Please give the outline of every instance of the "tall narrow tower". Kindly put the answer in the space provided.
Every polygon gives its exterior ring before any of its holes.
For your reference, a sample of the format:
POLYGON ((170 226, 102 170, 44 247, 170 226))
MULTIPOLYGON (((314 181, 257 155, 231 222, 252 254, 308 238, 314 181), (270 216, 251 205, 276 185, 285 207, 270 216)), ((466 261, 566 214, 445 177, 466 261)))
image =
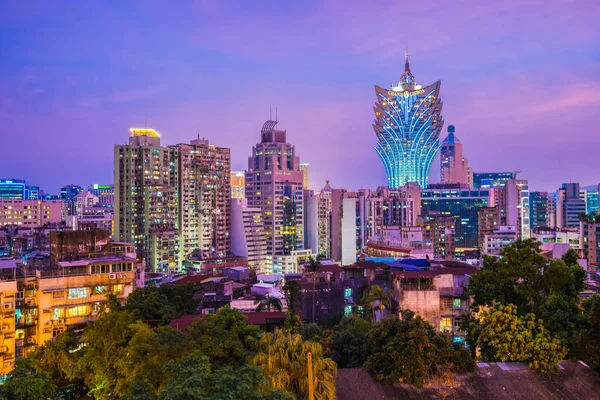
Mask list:
POLYGON ((472 177, 471 179, 472 172, 468 165, 468 159, 463 157, 463 153, 462 144, 455 135, 455 127, 452 125, 448 125, 448 135, 442 143, 441 149, 440 172, 440 181, 443 183, 452 183, 467 184, 471 185, 472 177))
POLYGON ((303 173, 300 169, 299 157, 295 154, 295 147, 286 141, 286 131, 275 128, 279 121, 267 120, 261 130, 261 141, 253 147, 252 154, 248 159, 248 168, 246 172, 246 197, 248 201, 248 206, 262 209, 267 245, 267 251, 269 256, 288 255, 294 250, 302 249, 304 245, 303 218, 303 173))
POLYGON ((397 188, 404 185, 408 182, 417 182, 424 189, 427 185, 431 165, 440 148, 439 135, 444 123, 441 114, 443 104, 439 96, 441 81, 436 82, 426 87, 418 86, 411 71, 407 50, 405 62, 405 69, 397 85, 391 85, 390 90, 375 86, 377 101, 374 107, 375 117, 373 127, 378 139, 375 149, 383 162, 388 176, 388 184, 390 188, 397 188))

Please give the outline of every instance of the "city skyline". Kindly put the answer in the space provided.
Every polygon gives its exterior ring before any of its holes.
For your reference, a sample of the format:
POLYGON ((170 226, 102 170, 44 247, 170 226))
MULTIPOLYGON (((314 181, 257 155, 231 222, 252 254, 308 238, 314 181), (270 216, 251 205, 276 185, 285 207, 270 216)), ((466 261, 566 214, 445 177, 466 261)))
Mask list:
MULTIPOLYGON (((15 4, 0 4, 2 25, 4 54, 0 72, 0 121, 5 149, 27 149, 27 153, 4 150, 0 165, 3 177, 22 179, 51 193, 72 182, 83 186, 112 181, 112 152, 115 144, 124 144, 128 128, 147 125, 161 132, 165 144, 187 143, 199 133, 218 146, 232 148, 232 170, 244 170, 247 156, 264 121, 269 117, 269 107, 278 108, 278 117, 302 160, 311 164, 311 186, 317 190, 330 180, 332 187, 355 189, 383 185, 387 182, 385 170, 376 152, 372 126, 373 86, 396 81, 403 71, 404 49, 410 47, 412 68, 421 83, 441 79, 445 126, 439 139, 445 139, 447 125, 455 125, 474 172, 520 170, 533 190, 556 191, 562 182, 580 182, 583 187, 599 181, 590 164, 595 154, 594 112, 600 104, 600 79, 597 73, 600 56, 599 35, 594 23, 600 14, 591 1, 574 2, 567 15, 561 13, 562 2, 545 3, 542 12, 537 1, 489 5, 472 2, 433 6, 383 4, 375 10, 355 5, 339 8, 336 2, 308 3, 294 5, 262 4, 249 8, 242 3, 196 4, 174 8, 165 3, 94 4, 73 6, 66 3, 41 4, 26 10, 15 4), (380 24, 388 15, 402 14, 402 24, 380 24)), ((438 162, 432 166, 431 182, 437 182, 438 162)))

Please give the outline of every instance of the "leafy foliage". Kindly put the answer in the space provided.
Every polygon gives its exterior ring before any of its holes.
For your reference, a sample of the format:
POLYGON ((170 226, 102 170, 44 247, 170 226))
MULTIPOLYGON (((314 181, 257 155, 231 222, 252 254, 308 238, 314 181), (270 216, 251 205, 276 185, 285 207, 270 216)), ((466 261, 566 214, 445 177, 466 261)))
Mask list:
POLYGON ((310 256, 307 260, 303 267, 304 269, 304 273, 311 275, 312 284, 313 288, 312 289, 312 322, 316 322, 316 313, 315 309, 316 303, 316 288, 317 272, 322 266, 321 262, 322 256, 318 256, 317 258, 310 256))
POLYGON ((282 311, 282 303, 280 299, 267 295, 267 297, 259 302, 258 307, 257 305, 256 311, 259 312, 263 311, 266 309, 268 313, 269 312, 271 311, 271 307, 278 311, 282 311))
POLYGON ((600 295, 596 294, 584 300, 582 304, 584 314, 585 328, 576 333, 574 348, 574 355, 582 360, 597 371, 600 372, 600 295))
POLYGON ((297 333, 300 325, 300 317, 298 314, 298 308, 301 285, 296 281, 287 281, 283 287, 283 291, 285 296, 288 308, 286 312, 286 318, 284 324, 284 331, 288 333, 297 333))
POLYGON ((377 285, 372 285, 362 300, 363 306, 371 310, 371 314, 373 321, 377 321, 383 318, 383 314, 386 309, 390 309, 391 305, 391 295, 390 291, 386 287, 382 288, 377 285))
POLYGON ((351 368, 362 367, 368 355, 369 347, 368 334, 372 326, 371 322, 357 317, 344 317, 340 323, 331 331, 327 341, 328 349, 332 359, 337 363, 339 368, 351 368))
POLYGON ((567 350, 558 339, 552 337, 544 327, 542 320, 536 320, 535 315, 531 313, 524 316, 518 316, 516 306, 511 304, 505 305, 497 303, 488 311, 482 310, 476 318, 478 324, 472 324, 471 329, 475 345, 479 347, 481 354, 481 358, 485 361, 528 361, 531 367, 543 373, 552 373, 557 371, 556 364, 567 354, 567 350))
POLYGON ((218 313, 212 315, 208 315, 200 320, 193 323, 188 329, 190 338, 201 353, 209 357, 212 366, 215 368, 227 365, 240 366, 246 363, 250 353, 253 353, 256 347, 256 343, 262 332, 257 326, 247 325, 245 316, 238 310, 225 307, 220 309, 218 313))
POLYGON ((168 324, 171 320, 186 314, 195 314, 201 299, 194 296, 197 289, 196 285, 189 283, 184 285, 162 285, 159 287, 151 286, 135 289, 127 298, 124 309, 132 313, 135 318, 155 324, 168 324))
POLYGON ((0 399, 21 400, 40 400, 49 398, 53 396, 56 390, 56 385, 52 382, 51 378, 48 374, 39 372, 35 369, 34 364, 31 358, 25 358, 17 361, 14 369, 9 375, 9 377, 3 385, 0 385, 0 399))
POLYGON ((374 373, 376 379, 392 384, 402 382, 422 387, 428 378, 442 373, 451 371, 454 367, 452 363, 455 351, 449 338, 441 333, 436 331, 433 326, 419 316, 415 317, 414 312, 407 310, 402 310, 400 319, 388 318, 373 326, 368 334, 369 346, 369 351, 364 368, 374 373))
POLYGON ((323 400, 335 399, 335 378, 337 367, 334 361, 325 357, 322 346, 318 343, 304 340, 299 334, 287 334, 281 331, 273 333, 267 333, 260 340, 257 354, 252 358, 252 363, 260 367, 271 388, 293 393, 300 398, 304 398, 308 392, 308 353, 312 353, 313 371, 314 399, 323 400))
POLYGON ((251 365, 245 365, 240 368, 235 368, 228 366, 212 371, 207 357, 191 355, 184 357, 181 361, 168 363, 167 368, 171 377, 164 389, 160 393, 159 400, 172 400, 187 399, 191 400, 232 399, 240 399, 257 400, 262 399, 273 400, 294 399, 290 394, 268 388, 265 389, 265 379, 258 367, 251 365))

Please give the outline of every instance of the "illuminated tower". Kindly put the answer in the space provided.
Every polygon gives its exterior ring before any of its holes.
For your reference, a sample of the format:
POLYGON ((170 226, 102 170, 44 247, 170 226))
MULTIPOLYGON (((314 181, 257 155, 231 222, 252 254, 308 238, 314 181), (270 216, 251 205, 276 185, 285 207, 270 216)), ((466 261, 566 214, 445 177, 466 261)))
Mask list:
POLYGON ((455 127, 452 125, 448 125, 448 135, 442 143, 441 151, 440 170, 440 183, 457 183, 472 186, 472 169, 468 167, 468 159, 463 157, 462 144, 455 135, 455 127))
POLYGON ((418 86, 410 70, 408 50, 406 56, 405 69, 400 78, 398 85, 391 85, 391 89, 385 89, 375 85, 377 101, 374 107, 375 117, 373 127, 378 139, 375 149, 383 161, 388 177, 388 184, 390 188, 398 188, 409 182, 417 182, 422 188, 426 187, 431 166, 440 148, 439 135, 444 123, 441 114, 443 104, 439 96, 441 81, 436 82, 426 87, 418 86))
POLYGON ((304 245, 303 220, 303 173, 300 169, 299 158, 296 154, 295 147, 286 141, 286 131, 277 128, 278 121, 269 120, 264 123, 261 132, 261 141, 253 147, 252 154, 248 159, 248 169, 246 173, 246 197, 250 208, 258 208, 262 210, 267 246, 267 254, 271 256, 290 255, 292 251, 302 249, 304 245))

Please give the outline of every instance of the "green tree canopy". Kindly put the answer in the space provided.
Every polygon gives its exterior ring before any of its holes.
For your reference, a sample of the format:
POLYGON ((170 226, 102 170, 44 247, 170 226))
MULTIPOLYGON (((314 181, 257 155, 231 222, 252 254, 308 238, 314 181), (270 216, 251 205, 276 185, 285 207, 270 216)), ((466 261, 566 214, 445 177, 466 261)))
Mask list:
POLYGON ((201 353, 209 357, 212 366, 215 368, 228 365, 235 366, 240 366, 246 363, 249 357, 255 350, 257 341, 260 337, 261 331, 259 327, 246 324, 246 317, 238 310, 227 307, 223 307, 216 314, 208 315, 192 324, 188 329, 190 338, 201 353))
POLYGON ((273 400, 293 400, 293 395, 265 387, 266 381, 258 367, 251 365, 245 365, 239 368, 227 366, 212 372, 208 358, 203 356, 191 355, 184 357, 180 362, 170 362, 167 366, 171 378, 159 395, 159 400, 177 400, 181 399, 196 400, 239 399, 258 400, 262 399, 273 400))
POLYGON ((300 317, 298 314, 298 309, 300 293, 300 285, 298 281, 291 280, 286 282, 286 283, 283 287, 283 291, 285 296, 288 308, 286 312, 286 318, 284 324, 284 330, 288 333, 297 333, 300 325, 300 317))
POLYGON ((42 400, 52 398, 56 392, 57 386, 53 383, 49 374, 41 373, 36 370, 32 358, 28 357, 17 361, 14 369, 9 375, 7 380, 0 387, 0 399, 15 400, 42 400))
POLYGON ((455 351, 449 338, 440 332, 436 331, 433 326, 409 310, 402 310, 400 319, 394 318, 388 318, 373 326, 368 335, 369 346, 368 355, 365 364, 365 369, 374 373, 376 379, 392 384, 399 383, 406 383, 415 385, 419 387, 423 386, 428 378, 454 369, 453 361, 455 357, 455 351))
POLYGON ((552 373, 557 371, 556 364, 567 354, 567 350, 558 339, 552 337, 548 331, 544 328, 542 320, 538 319, 531 313, 524 316, 518 316, 516 306, 511 304, 505 305, 496 302, 489 311, 481 310, 471 324, 472 339, 481 352, 481 359, 485 361, 521 361, 528 362, 532 368, 544 373, 552 373))
POLYGON ((186 314, 192 314, 197 313, 197 308, 201 300, 194 296, 198 288, 197 285, 189 283, 184 285, 172 285, 164 284, 159 287, 151 286, 135 289, 127 298, 124 309, 132 313, 135 318, 154 324, 168 324, 171 320, 186 314))
POLYGON ((327 341, 328 349, 332 359, 337 363, 339 368, 351 368, 362 367, 368 355, 369 349, 368 334, 372 327, 372 323, 362 318, 354 317, 344 317, 340 323, 333 330, 329 331, 330 335, 327 341))

